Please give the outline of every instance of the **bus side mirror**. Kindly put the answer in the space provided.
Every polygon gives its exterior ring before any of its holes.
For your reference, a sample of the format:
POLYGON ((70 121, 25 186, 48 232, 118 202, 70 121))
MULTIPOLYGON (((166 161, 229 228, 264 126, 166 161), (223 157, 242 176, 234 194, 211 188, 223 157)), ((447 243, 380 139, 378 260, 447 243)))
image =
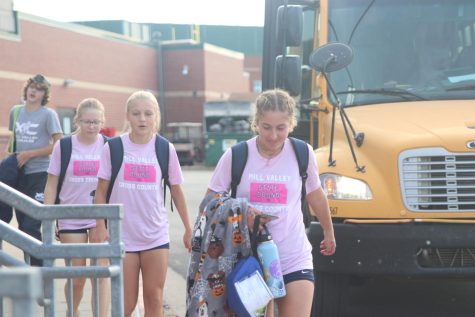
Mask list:
POLYGON ((286 55, 284 56, 280 55, 276 57, 275 66, 275 79, 276 77, 275 87, 280 88, 285 90, 292 96, 297 96, 301 93, 302 79, 302 75, 301 60, 300 56, 296 55, 286 55))
POLYGON ((285 6, 279 6, 277 13, 276 31, 277 43, 279 43, 280 47, 293 46, 300 46, 302 41, 303 27, 303 11, 302 6, 296 5, 289 5, 285 6))
POLYGON ((324 73, 328 73, 336 71, 344 68, 348 66, 351 62, 353 58, 353 51, 351 47, 347 44, 336 42, 328 43, 314 50, 310 55, 309 60, 310 64, 316 71, 324 73))

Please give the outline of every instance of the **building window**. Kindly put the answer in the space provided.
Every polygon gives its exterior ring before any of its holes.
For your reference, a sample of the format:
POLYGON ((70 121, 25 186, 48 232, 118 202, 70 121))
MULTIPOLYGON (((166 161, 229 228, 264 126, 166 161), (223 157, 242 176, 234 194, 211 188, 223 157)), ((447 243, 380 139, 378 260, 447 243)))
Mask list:
POLYGON ((13 10, 13 0, 9 0, 5 1, 0 1, 0 33, 12 33, 16 34, 17 32, 17 15, 16 11, 13 10))
POLYGON ((75 113, 75 109, 71 108, 65 108, 67 107, 61 108, 61 107, 56 109, 61 125, 64 135, 70 135, 76 128, 73 121, 75 113))
POLYGON ((150 37, 150 29, 149 25, 125 21, 123 21, 123 34, 134 40, 142 42, 149 42, 151 38, 150 37))

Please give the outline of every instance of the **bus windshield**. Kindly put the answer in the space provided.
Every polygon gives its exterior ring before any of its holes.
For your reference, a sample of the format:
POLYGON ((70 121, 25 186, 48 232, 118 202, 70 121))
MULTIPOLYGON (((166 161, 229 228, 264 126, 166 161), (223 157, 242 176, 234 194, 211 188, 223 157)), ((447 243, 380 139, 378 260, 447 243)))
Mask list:
POLYGON ((330 79, 342 103, 347 106, 420 100, 436 100, 475 99, 475 0, 330 0, 329 5, 329 42, 337 41, 349 44, 353 48, 354 56, 352 63, 345 69, 330 74, 330 79))

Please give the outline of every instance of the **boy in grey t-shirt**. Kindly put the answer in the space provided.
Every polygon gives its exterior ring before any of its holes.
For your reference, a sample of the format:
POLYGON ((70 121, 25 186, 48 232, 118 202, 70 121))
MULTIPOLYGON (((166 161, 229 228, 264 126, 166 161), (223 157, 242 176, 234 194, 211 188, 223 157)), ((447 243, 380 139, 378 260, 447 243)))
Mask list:
MULTIPOLYGON (((43 203, 44 189, 47 178, 47 172, 54 142, 62 138, 63 134, 57 113, 53 110, 44 106, 48 103, 50 96, 50 89, 51 85, 43 75, 37 75, 28 79, 24 87, 23 94, 24 105, 20 105, 14 106, 10 112, 10 117, 9 130, 13 132, 12 137, 18 165, 22 172, 19 179, 18 190, 39 202, 43 203)), ((16 216, 19 225, 19 229, 23 231, 36 239, 41 240, 41 221, 30 217, 17 209, 16 216)), ((42 266, 42 261, 33 257, 31 259, 31 265, 42 266)))

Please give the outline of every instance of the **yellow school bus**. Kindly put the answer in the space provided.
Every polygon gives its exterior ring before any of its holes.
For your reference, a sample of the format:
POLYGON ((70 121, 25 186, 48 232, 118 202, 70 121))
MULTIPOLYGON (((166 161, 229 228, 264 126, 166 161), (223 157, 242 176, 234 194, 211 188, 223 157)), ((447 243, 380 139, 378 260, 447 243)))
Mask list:
POLYGON ((314 267, 317 277, 313 316, 340 316, 351 276, 365 277, 373 275, 419 277, 475 278, 475 0, 357 0, 285 1, 267 0, 264 33, 263 89, 278 87, 288 90, 299 101, 301 120, 308 128, 307 140, 314 146, 322 185, 328 197, 338 246, 335 256, 327 257, 319 255, 319 243, 323 236, 319 224, 313 221, 308 229, 308 236, 314 248, 314 267))

